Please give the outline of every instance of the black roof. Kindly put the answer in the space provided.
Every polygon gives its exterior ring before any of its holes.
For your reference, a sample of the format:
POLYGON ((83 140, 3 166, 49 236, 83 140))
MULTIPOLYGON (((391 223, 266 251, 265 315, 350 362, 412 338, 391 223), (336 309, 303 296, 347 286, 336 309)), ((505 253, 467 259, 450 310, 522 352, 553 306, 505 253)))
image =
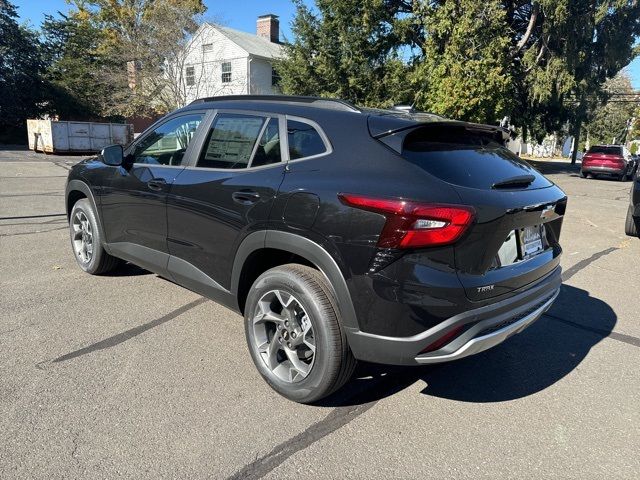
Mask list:
POLYGON ((389 109, 360 108, 346 101, 340 99, 308 96, 276 95, 229 95, 197 99, 183 109, 190 110, 207 106, 211 108, 250 109, 260 110, 264 109, 279 113, 298 115, 311 114, 310 107, 318 113, 332 111, 337 114, 348 115, 367 116, 369 120, 369 127, 372 135, 376 136, 426 123, 435 124, 457 125, 476 130, 501 134, 505 141, 509 135, 509 131, 499 126, 476 124, 448 119, 431 113, 416 111, 411 107, 396 107, 389 109))
POLYGON ((299 104, 315 107, 354 112, 361 112, 358 108, 348 102, 339 99, 308 96, 276 95, 229 95, 225 96, 208 97, 195 100, 189 105, 194 105, 206 103, 235 101, 252 102, 271 102, 299 104))

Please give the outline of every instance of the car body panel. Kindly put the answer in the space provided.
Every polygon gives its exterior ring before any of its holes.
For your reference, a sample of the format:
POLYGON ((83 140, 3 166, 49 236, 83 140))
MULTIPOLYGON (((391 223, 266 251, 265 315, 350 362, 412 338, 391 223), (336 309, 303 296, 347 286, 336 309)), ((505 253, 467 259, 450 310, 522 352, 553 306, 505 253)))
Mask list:
MULTIPOLYGON (((105 249, 238 311, 242 311, 241 288, 246 262, 271 250, 290 252, 318 268, 330 283, 351 349, 357 358, 388 363, 415 364, 425 343, 447 333, 455 323, 499 325, 509 308, 526 309, 549 299, 560 286, 560 247, 558 242, 566 200, 564 193, 550 182, 536 182, 536 188, 495 191, 448 182, 402 157, 403 137, 413 129, 424 127, 425 121, 333 105, 264 99, 247 97, 199 102, 168 115, 142 134, 141 138, 167 120, 196 110, 206 114, 186 150, 181 166, 126 164, 111 168, 96 160, 82 163, 71 170, 69 186, 79 182, 95 194, 95 201, 106 235, 105 249), (383 252, 377 244, 386 219, 384 215, 347 206, 338 197, 346 193, 378 198, 399 198, 416 202, 473 206, 476 222, 456 244, 436 247, 383 252), (279 119, 283 163, 247 169, 198 168, 197 160, 205 141, 206 133, 219 112, 255 113, 279 119), (498 269, 492 263, 506 235, 515 229, 545 224, 546 247, 538 256, 498 269), (287 119, 299 119, 316 126, 327 148, 323 154, 289 160, 287 119), (163 188, 150 191, 149 180, 164 179, 163 188), (384 121, 370 122, 370 115, 381 115, 384 121), (394 350, 400 344, 409 346, 394 350)), ((441 128, 454 128, 486 136, 493 142, 504 140, 504 132, 496 127, 441 121, 434 122, 441 128)), ((451 345, 445 345, 432 355, 448 355, 451 345)))

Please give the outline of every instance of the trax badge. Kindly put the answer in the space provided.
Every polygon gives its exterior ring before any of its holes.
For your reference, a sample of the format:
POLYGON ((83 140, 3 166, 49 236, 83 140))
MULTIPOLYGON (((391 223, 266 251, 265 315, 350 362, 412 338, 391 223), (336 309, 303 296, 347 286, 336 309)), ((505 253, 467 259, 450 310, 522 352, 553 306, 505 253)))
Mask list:
POLYGON ((494 285, 490 285, 486 286, 478 287, 477 288, 478 293, 483 293, 491 291, 494 289, 494 285))

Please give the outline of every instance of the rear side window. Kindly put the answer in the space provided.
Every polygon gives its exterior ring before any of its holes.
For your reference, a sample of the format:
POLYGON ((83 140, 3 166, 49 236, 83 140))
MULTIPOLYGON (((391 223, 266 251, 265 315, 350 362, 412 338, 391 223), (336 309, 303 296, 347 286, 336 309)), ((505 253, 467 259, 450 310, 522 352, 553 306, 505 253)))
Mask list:
POLYGON ((287 120, 287 127, 289 153, 290 159, 294 160, 318 155, 326 152, 327 148, 318 131, 310 124, 303 122, 292 120, 287 120))
POLYGON ((530 189, 549 187, 551 183, 527 163, 507 149, 487 136, 472 133, 464 129, 448 128, 422 128, 408 134, 404 142, 402 153, 403 158, 450 184, 479 189, 488 189, 507 180, 532 175, 535 179, 525 188, 530 189))
POLYGON ((588 153, 606 154, 611 155, 618 155, 622 156, 622 148, 613 146, 594 146, 589 149, 588 153))

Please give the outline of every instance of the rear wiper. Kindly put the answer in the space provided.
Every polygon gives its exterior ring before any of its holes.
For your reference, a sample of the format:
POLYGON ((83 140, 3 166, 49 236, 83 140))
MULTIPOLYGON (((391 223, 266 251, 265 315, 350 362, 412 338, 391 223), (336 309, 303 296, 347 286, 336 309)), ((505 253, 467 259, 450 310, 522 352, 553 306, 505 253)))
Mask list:
POLYGON ((523 175, 519 176, 515 176, 499 182, 494 183, 491 188, 493 189, 512 188, 526 187, 530 185, 534 181, 536 177, 533 175, 523 175))

